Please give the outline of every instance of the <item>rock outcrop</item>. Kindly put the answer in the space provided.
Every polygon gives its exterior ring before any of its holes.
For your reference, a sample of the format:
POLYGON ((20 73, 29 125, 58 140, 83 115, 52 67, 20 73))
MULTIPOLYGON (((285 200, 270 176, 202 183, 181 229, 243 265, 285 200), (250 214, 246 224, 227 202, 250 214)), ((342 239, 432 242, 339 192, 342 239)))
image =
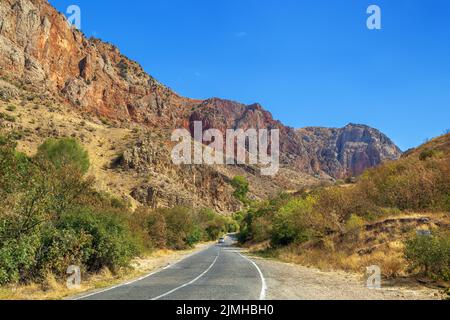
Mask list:
POLYGON ((333 177, 338 178, 342 178, 360 175, 364 170, 378 165, 382 162, 388 160, 396 160, 402 155, 401 151, 386 135, 375 129, 364 125, 350 124, 342 128, 338 129, 334 128, 322 128, 314 127, 297 130, 298 139, 303 140, 309 153, 313 155, 314 160, 318 163, 318 167, 333 177))
POLYGON ((213 98, 205 101, 197 107, 190 117, 191 124, 195 121, 201 121, 205 130, 211 128, 219 129, 223 131, 227 129, 242 129, 257 128, 280 129, 280 136, 281 160, 283 164, 318 176, 325 174, 334 178, 341 178, 359 175, 366 169, 377 165, 386 160, 395 160, 401 156, 401 151, 389 138, 377 130, 363 125, 350 124, 341 129, 312 127, 297 130, 284 126, 280 121, 275 121, 270 113, 262 108, 259 104, 245 105, 235 102, 213 98))
POLYGON ((2 72, 28 83, 62 96, 75 107, 107 117, 122 120, 132 120, 149 124, 155 124, 155 120, 160 117, 169 123, 183 118, 183 113, 197 101, 181 97, 157 81, 143 70, 141 66, 122 55, 117 47, 103 42, 97 39, 86 39, 80 31, 69 27, 65 17, 59 13, 45 0, 2 0, 0 4, 0 64, 2 72))

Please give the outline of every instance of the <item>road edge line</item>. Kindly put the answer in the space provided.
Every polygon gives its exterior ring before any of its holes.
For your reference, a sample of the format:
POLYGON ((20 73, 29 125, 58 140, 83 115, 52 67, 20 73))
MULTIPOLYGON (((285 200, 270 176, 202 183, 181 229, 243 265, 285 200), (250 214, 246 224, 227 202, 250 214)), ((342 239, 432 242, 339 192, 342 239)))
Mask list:
POLYGON ((249 258, 245 256, 239 252, 237 252, 240 256, 251 263, 257 270, 260 276, 262 285, 260 296, 259 300, 264 301, 262 300, 266 300, 266 296, 267 286, 266 281, 262 272, 258 265, 253 261, 249 258))

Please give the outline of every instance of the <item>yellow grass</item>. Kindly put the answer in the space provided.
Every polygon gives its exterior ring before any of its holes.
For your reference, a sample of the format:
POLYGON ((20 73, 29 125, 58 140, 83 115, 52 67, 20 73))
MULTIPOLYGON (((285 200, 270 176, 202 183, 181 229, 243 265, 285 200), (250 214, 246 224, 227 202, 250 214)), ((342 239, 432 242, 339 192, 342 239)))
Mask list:
MULTIPOLYGON (((402 230, 402 226, 397 226, 393 233, 376 231, 366 232, 361 232, 359 239, 349 243, 346 243, 347 247, 336 249, 333 241, 329 238, 325 239, 321 246, 314 247, 295 244, 280 248, 275 249, 271 249, 268 242, 257 244, 251 244, 249 248, 251 252, 258 253, 265 257, 272 257, 285 262, 294 263, 305 266, 318 268, 322 270, 330 271, 340 270, 364 274, 367 267, 374 265, 380 266, 383 276, 389 278, 393 278, 408 275, 408 266, 404 256, 404 241, 411 234, 402 230), (374 247, 372 253, 358 254, 357 249, 374 247)), ((418 226, 417 229, 436 227, 436 223, 444 224, 448 224, 450 217, 448 213, 405 213, 395 216, 386 216, 375 222, 380 222, 390 218, 396 219, 403 218, 418 218, 427 217, 431 219, 432 223, 428 226, 418 226)))

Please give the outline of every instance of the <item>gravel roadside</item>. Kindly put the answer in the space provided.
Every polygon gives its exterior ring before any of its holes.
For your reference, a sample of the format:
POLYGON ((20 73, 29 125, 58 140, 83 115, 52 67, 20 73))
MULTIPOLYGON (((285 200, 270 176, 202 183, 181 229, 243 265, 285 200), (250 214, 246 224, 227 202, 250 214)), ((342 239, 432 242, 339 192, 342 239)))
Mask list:
POLYGON ((439 300, 443 298, 442 293, 438 290, 425 287, 411 281, 402 283, 393 284, 382 282, 381 289, 368 289, 362 275, 355 274, 337 271, 328 272, 324 272, 317 269, 255 257, 251 257, 260 267, 266 279, 268 288, 267 293, 267 300, 439 300))

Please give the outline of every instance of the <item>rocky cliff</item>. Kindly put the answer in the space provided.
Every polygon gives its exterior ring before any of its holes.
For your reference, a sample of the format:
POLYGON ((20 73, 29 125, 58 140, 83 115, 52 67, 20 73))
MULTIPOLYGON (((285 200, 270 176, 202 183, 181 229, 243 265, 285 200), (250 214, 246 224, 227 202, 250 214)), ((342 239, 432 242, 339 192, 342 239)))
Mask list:
POLYGON ((0 64, 3 73, 10 74, 28 84, 61 96, 74 106, 84 111, 91 111, 97 114, 120 120, 132 120, 155 125, 155 119, 160 117, 169 122, 183 118, 183 113, 197 101, 180 97, 172 91, 159 83, 144 71, 140 65, 123 56, 115 46, 96 39, 86 39, 80 31, 69 27, 64 16, 56 11, 46 0, 2 0, 0 4, 0 64))
POLYGON ((298 169, 308 173, 320 176, 325 174, 335 178, 341 178, 359 175, 366 169, 377 165, 386 160, 395 160, 401 156, 401 151, 388 137, 377 130, 363 125, 350 124, 341 129, 312 127, 297 130, 284 126, 280 121, 275 121, 270 113, 262 108, 259 104, 245 105, 235 102, 213 98, 205 101, 196 107, 190 118, 190 122, 201 120, 205 129, 214 128, 225 130, 229 128, 234 129, 262 128, 279 129, 281 138, 280 144, 281 152, 281 160, 284 165, 298 169))
POLYGON ((28 132, 27 138, 18 144, 30 151, 46 137, 71 135, 77 137, 91 147, 95 157, 93 173, 100 179, 118 180, 118 184, 105 183, 108 190, 120 189, 123 195, 148 206, 166 206, 182 204, 211 206, 223 212, 235 210, 237 205, 230 195, 229 180, 236 174, 246 175, 253 184, 252 195, 258 199, 286 189, 293 190, 302 186, 321 182, 321 180, 359 174, 365 169, 388 159, 397 159, 401 152, 388 138, 376 130, 365 126, 350 125, 342 129, 310 128, 296 130, 283 125, 259 104, 246 105, 217 98, 201 101, 180 96, 147 74, 139 64, 122 55, 117 47, 97 39, 88 39, 79 31, 70 27, 63 15, 59 13, 45 0, 0 0, 0 104, 14 103, 23 107, 18 114, 0 118, 1 130, 18 130, 28 132), (261 177, 256 169, 250 166, 228 167, 188 166, 184 167, 174 166, 170 160, 170 132, 179 127, 191 128, 194 121, 202 121, 205 129, 267 128, 280 130, 282 167, 278 176, 271 179, 261 177), (121 141, 115 142, 110 138, 116 135, 121 141), (44 104, 46 109, 37 109, 44 104))
POLYGON ((385 135, 379 131, 364 125, 350 124, 342 128, 322 128, 314 127, 297 130, 297 138, 303 140, 307 148, 308 152, 313 155, 314 160, 319 164, 320 169, 337 178, 341 178, 360 175, 366 169, 376 166, 382 162, 388 160, 397 160, 401 155, 401 150, 385 135))

